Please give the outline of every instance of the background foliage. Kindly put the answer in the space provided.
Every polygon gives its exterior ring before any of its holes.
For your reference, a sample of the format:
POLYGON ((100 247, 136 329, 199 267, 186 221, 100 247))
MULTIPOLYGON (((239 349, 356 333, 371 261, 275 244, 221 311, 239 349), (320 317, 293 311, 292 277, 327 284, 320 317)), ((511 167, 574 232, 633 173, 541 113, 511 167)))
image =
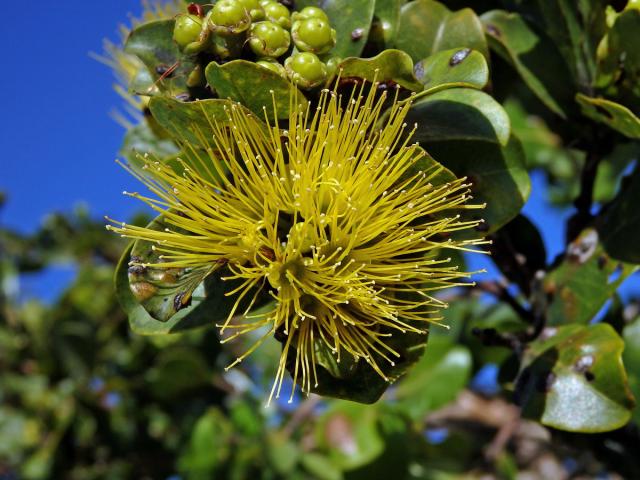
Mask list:
MULTIPOLYGON (((348 76, 370 79, 376 67, 390 81, 418 94, 410 120, 419 122, 417 141, 452 172, 472 178, 476 198, 486 203, 484 232, 493 240, 491 260, 501 275, 471 288, 447 293, 449 330, 432 330, 424 357, 373 406, 311 396, 264 408, 264 400, 280 350, 275 340, 230 373, 222 369, 243 345, 220 346, 212 328, 186 329, 207 322, 207 316, 184 315, 164 323, 151 319, 138 304, 130 304, 128 321, 113 292, 112 278, 125 244, 80 210, 72 215, 52 215, 40 231, 28 236, 1 229, 0 364, 0 473, 8 478, 250 478, 453 478, 487 475, 508 479, 527 473, 553 479, 581 476, 638 477, 639 413, 632 397, 640 395, 640 321, 638 299, 619 297, 617 288, 640 264, 639 168, 640 58, 631 46, 640 44, 640 12, 635 2, 578 1, 359 1, 359 11, 371 12, 372 23, 341 14, 348 1, 321 1, 341 39, 336 47, 348 76), (520 212, 530 192, 529 172, 543 172, 550 184, 546 196, 559 207, 570 209, 565 252, 549 262, 540 231, 520 212), (78 264, 77 280, 52 304, 17 298, 15 278, 63 260, 78 264), (351 41, 351 31, 363 28, 361 40, 351 41), (139 335, 172 331, 172 335, 139 335)), ((184 74, 158 83, 157 48, 165 40, 169 64, 180 55, 171 42, 171 19, 140 27, 127 42, 127 50, 142 59, 131 88, 159 88, 147 107, 153 113, 128 131, 121 154, 135 162, 134 151, 150 151, 170 161, 178 151, 171 132, 197 122, 198 109, 172 98, 185 92, 184 74)), ((219 94, 242 102, 249 108, 260 108, 255 86, 264 80, 249 60, 206 68, 206 78, 219 94)), ((271 75, 275 88, 290 89, 287 81, 271 75)), ((131 221, 142 225, 152 219, 141 216, 131 221)))

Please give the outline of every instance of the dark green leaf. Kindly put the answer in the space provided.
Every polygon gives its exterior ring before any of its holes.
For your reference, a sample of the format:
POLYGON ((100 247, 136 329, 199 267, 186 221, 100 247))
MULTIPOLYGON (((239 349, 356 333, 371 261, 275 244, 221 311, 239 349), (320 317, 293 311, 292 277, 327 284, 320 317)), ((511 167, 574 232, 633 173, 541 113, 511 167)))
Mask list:
POLYGON ((588 117, 604 124, 630 138, 636 139, 640 139, 640 119, 629 109, 623 105, 606 99, 589 97, 580 93, 576 95, 576 100, 582 108, 582 113, 588 117))
POLYGON ((622 361, 623 341, 609 324, 587 325, 568 325, 555 328, 542 338, 530 344, 523 361, 523 368, 517 381, 517 396, 526 417, 538 419, 545 425, 563 430, 579 432, 599 432, 617 429, 629 421, 635 403, 628 385, 622 361))
POLYGON ((605 249, 611 257, 621 261, 640 264, 640 168, 636 167, 634 172, 623 184, 623 188, 600 220, 598 229, 605 249))
MULTIPOLYGON (((470 214, 475 218, 485 219, 485 227, 490 234, 517 216, 529 196, 531 186, 524 162, 524 155, 521 144, 515 137, 511 137, 505 148, 496 143, 485 141, 465 141, 461 140, 421 142, 424 148, 439 162, 449 169, 458 177, 466 177, 470 180, 474 204, 487 204, 483 210, 472 210, 470 214)), ((452 92, 451 89, 440 93, 452 92)))
POLYGON ((423 419, 428 413, 437 409, 454 400, 467 383, 471 370, 471 356, 467 348, 453 345, 442 336, 430 338, 429 346, 421 359, 398 384, 395 394, 399 407, 415 420, 423 419))
POLYGON ((423 89, 422 85, 415 77, 413 71, 413 63, 410 57, 405 53, 399 50, 385 50, 375 57, 371 58, 357 58, 353 57, 345 59, 340 65, 341 73, 341 78, 359 77, 371 81, 375 80, 381 82, 393 81, 406 89, 413 91, 419 91, 423 89))
POLYGON ((519 14, 499 10, 495 10, 483 14, 481 18, 487 34, 491 48, 514 67, 527 85, 544 104, 554 112, 562 117, 566 117, 567 110, 572 104, 573 92, 571 82, 566 81, 570 74, 563 59, 552 42, 532 29, 519 14))
POLYGON ((304 94, 285 78, 274 72, 255 63, 244 60, 235 60, 222 65, 212 62, 207 66, 205 73, 208 83, 221 98, 227 98, 238 102, 263 118, 265 110, 269 118, 273 119, 274 113, 273 106, 275 102, 278 118, 284 119, 288 118, 291 96, 295 94, 301 103, 305 100, 304 94))
POLYGON ((222 412, 217 407, 212 407, 198 419, 190 435, 189 442, 178 460, 178 470, 186 474, 187 478, 213 478, 216 470, 222 467, 231 454, 230 444, 234 431, 233 426, 222 412))
POLYGON ((444 88, 459 87, 465 87, 481 89, 487 85, 489 78, 489 70, 486 59, 480 52, 466 48, 461 49, 454 49, 438 52, 418 62, 415 67, 415 72, 418 79, 424 86, 425 91, 433 92, 444 88))
POLYGON ((431 94, 425 92, 417 96, 407 116, 407 124, 418 123, 418 128, 414 135, 414 139, 422 143, 441 141, 479 140, 498 143, 505 145, 509 142, 510 132, 510 121, 504 109, 489 95, 481 91, 470 88, 452 88, 431 94))
POLYGON ((398 48, 405 51, 417 62, 439 51, 448 50, 455 48, 471 48, 477 50, 488 58, 488 50, 481 22, 472 9, 467 8, 454 12, 449 11, 445 6, 435 0, 418 0, 405 4, 401 10, 395 45, 398 48))
POLYGON ((369 41, 375 43, 382 50, 392 44, 396 36, 401 6, 402 6, 405 0, 375 0, 374 20, 369 35, 369 41))
MULTIPOLYGON (((625 346, 623 354, 623 360, 629 379, 629 385, 636 399, 640 398, 640 316, 624 328, 623 335, 625 346)), ((633 418, 636 423, 640 425, 640 406, 637 404, 633 411, 633 418)))
POLYGON ((544 287, 550 299, 548 310, 548 323, 554 325, 573 323, 586 324, 591 320, 613 294, 624 279, 634 271, 635 267, 631 265, 625 265, 610 258, 605 252, 599 242, 598 233, 594 230, 587 230, 568 246, 566 256, 560 264, 545 277, 544 287))
POLYGON ((174 96, 187 91, 186 80, 195 65, 193 58, 182 54, 173 40, 173 31, 176 20, 161 20, 145 23, 134 29, 127 39, 124 48, 125 52, 136 56, 144 63, 156 84, 160 90, 174 96), (171 75, 161 80, 162 73, 175 66, 175 69, 171 75))

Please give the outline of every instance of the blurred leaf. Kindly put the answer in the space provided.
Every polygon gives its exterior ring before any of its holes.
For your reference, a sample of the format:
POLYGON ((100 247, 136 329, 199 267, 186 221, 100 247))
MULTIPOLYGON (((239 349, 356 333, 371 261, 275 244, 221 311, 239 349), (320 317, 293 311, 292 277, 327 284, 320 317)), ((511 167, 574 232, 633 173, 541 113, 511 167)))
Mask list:
POLYGON ((274 102, 276 106, 278 118, 286 120, 289 116, 290 99, 292 95, 297 95, 297 99, 301 102, 305 101, 305 95, 285 78, 274 72, 255 63, 244 60, 234 60, 220 65, 212 61, 204 71, 209 85, 215 90, 219 97, 233 100, 240 103, 258 115, 259 118, 264 118, 265 112, 271 120, 274 116, 274 102))
POLYGON ((486 59, 480 52, 466 48, 447 50, 435 53, 417 63, 415 67, 416 76, 423 85, 425 90, 432 92, 445 88, 462 87, 481 89, 487 85, 489 78, 489 69, 486 59))
POLYGON ((199 352, 185 347, 174 347, 161 351, 154 364, 147 372, 145 379, 148 386, 156 397, 163 399, 169 399, 178 397, 200 387, 210 385, 212 376, 205 360, 199 352))
MULTIPOLYGON (((636 400, 640 399, 640 316, 624 328, 623 333, 623 337, 625 346, 622 358, 629 378, 629 383, 631 390, 636 398, 636 400)), ((640 407, 637 403, 633 411, 633 419, 635 423, 640 424, 640 407)))
POLYGON ((377 427, 378 412, 376 408, 356 404, 348 402, 339 401, 334 403, 329 411, 327 411, 319 421, 316 428, 316 438, 320 447, 327 452, 332 464, 341 470, 351 470, 371 462, 375 458, 383 452, 384 446, 377 427))
POLYGON ((437 142, 453 140, 480 140, 508 145, 510 133, 510 121, 505 111, 492 97, 481 91, 470 88, 453 88, 430 94, 426 93, 418 95, 407 116, 407 124, 418 123, 418 128, 414 134, 413 139, 419 142, 437 142))
POLYGON ((563 59, 557 51, 555 45, 546 38, 536 33, 524 20, 520 15, 500 10, 495 10, 485 13, 481 17, 491 48, 515 68, 527 85, 545 105, 555 113, 565 118, 567 113, 567 107, 572 105, 573 90, 571 84, 567 79, 570 74, 563 59))
POLYGON ((341 471, 326 457, 316 453, 310 452, 303 455, 301 459, 301 462, 307 471, 315 478, 319 480, 342 480, 343 476, 341 471))
POLYGON ((193 58, 182 54, 173 40, 173 34, 175 19, 155 21, 144 23, 133 30, 127 38, 124 49, 126 53, 137 56, 146 66, 160 90, 174 96, 187 92, 186 79, 195 66, 193 58), (162 73, 175 66, 175 70, 168 76, 160 81, 162 73))
POLYGON ((418 91, 422 90, 422 85, 415 77, 413 71, 413 63, 410 57, 405 53, 399 50, 386 50, 372 58, 362 58, 352 57, 345 59, 340 65, 342 79, 353 77, 363 78, 370 81, 387 82, 392 81, 409 90, 414 91, 418 91))
POLYGON ((337 31, 337 43, 330 53, 341 58, 352 57, 358 57, 364 49, 373 18, 376 0, 296 0, 295 5, 297 11, 307 6, 318 6, 322 8, 329 18, 331 26, 337 31))
POLYGON ((561 430, 592 433, 617 429, 629 421, 634 404, 634 399, 629 389, 621 355, 625 344, 609 324, 599 324, 587 326, 574 324, 555 328, 548 335, 530 344, 523 361, 523 368, 517 382, 517 396, 526 417, 539 419, 544 424, 561 430))
POLYGON ((630 138, 636 139, 640 139, 640 119, 633 112, 623 105, 612 101, 601 98, 594 98, 578 93, 576 96, 576 100, 582 108, 582 112, 585 116, 604 124, 630 138))
POLYGON ((180 151, 172 139, 158 136, 157 132, 151 128, 148 122, 144 121, 128 130, 125 136, 124 141, 119 153, 122 156, 127 160, 129 164, 137 168, 141 168, 145 162, 139 157, 147 154, 151 155, 155 159, 163 160, 169 157, 173 157, 180 151))
POLYGON ((636 166, 635 170, 632 175, 624 180, 622 189, 601 218, 598 227, 604 248, 611 257, 621 261, 640 264, 640 224, 640 167, 636 166))
POLYGON ((284 475, 290 474, 295 467, 299 459, 301 453, 296 444, 296 443, 285 437, 276 433, 269 436, 269 455, 271 462, 279 474, 284 475))
POLYGON ((188 444, 178 459, 178 470, 183 473, 190 480, 210 479, 215 477, 214 473, 218 470, 231 455, 231 441, 233 434, 233 426, 218 408, 212 407, 203 415, 199 418, 192 431, 188 444))
POLYGON ((471 48, 478 51, 488 58, 488 50, 481 22, 472 9, 467 8, 454 12, 449 11, 443 4, 433 0, 418 0, 404 4, 401 10, 396 38, 395 47, 405 51, 417 62, 439 51, 448 50, 455 48, 471 48))
POLYGON ((544 289, 550 299, 547 313, 549 325, 557 325, 571 323, 586 324, 595 316, 609 298, 614 294, 621 282, 635 270, 635 266, 620 263, 612 259, 607 255, 599 242, 598 233, 594 230, 586 230, 573 242, 568 246, 566 256, 561 263, 548 273, 544 281, 544 289))
POLYGON ((429 346, 421 359, 398 384, 395 395, 399 407, 408 414, 411 419, 418 421, 424 419, 427 414, 441 407, 454 400, 467 383, 471 372, 471 356, 467 348, 453 345, 442 337, 430 338, 429 346))
MULTIPOLYGON (((460 140, 448 141, 431 141, 421 144, 439 162, 449 169, 458 177, 466 177, 470 180, 474 204, 487 204, 484 209, 472 211, 472 218, 483 218, 488 233, 496 231, 518 215, 530 193, 530 181, 524 163, 524 154, 520 142, 512 136, 505 148, 496 143, 484 141, 464 141, 460 140)), ((454 88, 440 93, 453 92, 454 88)))

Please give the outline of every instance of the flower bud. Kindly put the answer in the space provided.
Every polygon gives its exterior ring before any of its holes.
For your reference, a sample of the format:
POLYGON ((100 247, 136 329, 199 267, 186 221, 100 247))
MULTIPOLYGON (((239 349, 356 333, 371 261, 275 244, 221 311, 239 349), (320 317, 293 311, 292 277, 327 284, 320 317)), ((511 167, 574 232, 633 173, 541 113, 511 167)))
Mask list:
POLYGON ((288 9, 283 5, 279 3, 273 1, 263 6, 265 14, 267 20, 271 21, 286 29, 291 29, 291 22, 290 13, 288 9))
POLYGON ((315 54, 308 52, 300 52, 292 55, 285 60, 285 68, 291 81, 302 88, 309 89, 318 86, 326 80, 327 76, 327 71, 326 67, 315 54))
POLYGON ((251 49, 256 55, 266 57, 278 57, 284 54, 288 49, 290 45, 290 34, 280 26, 270 21, 254 23, 251 28, 248 42, 251 49))
POLYGON ((250 16, 252 21, 259 21, 264 20, 265 14, 263 8, 258 0, 236 0, 240 5, 244 7, 250 16))
POLYGON ((294 21, 291 33, 294 42, 298 50, 312 52, 318 54, 326 53, 334 47, 336 42, 336 31, 332 29, 327 21, 316 18, 294 21))
POLYGON ((207 15, 206 19, 208 27, 217 34, 222 35, 234 35, 246 31, 249 27, 251 23, 251 18, 246 8, 240 4, 237 0, 219 0, 207 15))
POLYGON ((283 77, 287 77, 287 73, 283 65, 282 66, 279 62, 272 58, 264 58, 257 61, 257 64, 274 72, 283 77))
POLYGON ((196 15, 186 14, 181 14, 176 17, 173 35, 174 40, 183 51, 188 46, 193 43, 199 42, 201 39, 203 20, 196 15))
POLYGON ((292 20, 293 22, 306 19, 320 19, 329 22, 329 19, 325 12, 320 8, 318 7, 309 6, 304 8, 301 11, 292 13, 292 20))

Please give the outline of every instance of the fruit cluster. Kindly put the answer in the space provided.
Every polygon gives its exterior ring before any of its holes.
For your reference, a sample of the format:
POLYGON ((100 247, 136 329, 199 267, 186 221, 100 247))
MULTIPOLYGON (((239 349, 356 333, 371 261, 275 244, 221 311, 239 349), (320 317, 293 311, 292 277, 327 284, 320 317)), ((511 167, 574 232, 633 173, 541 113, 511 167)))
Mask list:
POLYGON ((314 88, 324 83, 335 74, 340 59, 329 54, 336 42, 336 31, 332 28, 325 12, 317 7, 305 7, 300 11, 292 12, 284 5, 274 0, 218 0, 206 14, 201 7, 195 4, 188 5, 188 13, 178 15, 176 19, 173 38, 182 51, 188 54, 209 53, 222 60, 240 58, 248 50, 256 57, 256 63, 287 78, 300 87, 306 89, 314 88))

